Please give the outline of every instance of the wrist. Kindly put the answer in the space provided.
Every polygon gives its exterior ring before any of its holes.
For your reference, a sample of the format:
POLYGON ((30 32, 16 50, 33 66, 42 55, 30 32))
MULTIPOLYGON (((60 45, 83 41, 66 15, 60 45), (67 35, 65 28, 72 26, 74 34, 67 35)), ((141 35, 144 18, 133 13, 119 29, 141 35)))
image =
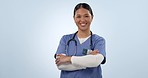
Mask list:
POLYGON ((71 56, 68 56, 68 63, 71 63, 71 56))

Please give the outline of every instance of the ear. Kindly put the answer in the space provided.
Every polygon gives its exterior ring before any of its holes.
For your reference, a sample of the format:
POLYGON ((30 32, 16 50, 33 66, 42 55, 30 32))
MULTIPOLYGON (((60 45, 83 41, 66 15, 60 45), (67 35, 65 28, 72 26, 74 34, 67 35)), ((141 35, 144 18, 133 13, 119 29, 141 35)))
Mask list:
POLYGON ((93 16, 91 19, 91 23, 93 20, 93 16))
POLYGON ((74 22, 76 22, 75 17, 76 16, 73 16, 74 22))
POLYGON ((95 16, 92 16, 92 21, 94 17, 95 16))
POLYGON ((75 16, 73 16, 74 21, 75 20, 75 16))

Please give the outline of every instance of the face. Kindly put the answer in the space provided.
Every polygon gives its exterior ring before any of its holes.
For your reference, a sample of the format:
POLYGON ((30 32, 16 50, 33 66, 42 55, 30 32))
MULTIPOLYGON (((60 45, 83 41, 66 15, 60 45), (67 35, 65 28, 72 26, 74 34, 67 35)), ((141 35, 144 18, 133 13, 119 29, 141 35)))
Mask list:
POLYGON ((87 9, 81 8, 79 9, 75 12, 74 20, 77 26, 78 26, 78 30, 84 31, 89 30, 90 30, 90 25, 92 21, 92 17, 93 18, 89 11, 87 9))

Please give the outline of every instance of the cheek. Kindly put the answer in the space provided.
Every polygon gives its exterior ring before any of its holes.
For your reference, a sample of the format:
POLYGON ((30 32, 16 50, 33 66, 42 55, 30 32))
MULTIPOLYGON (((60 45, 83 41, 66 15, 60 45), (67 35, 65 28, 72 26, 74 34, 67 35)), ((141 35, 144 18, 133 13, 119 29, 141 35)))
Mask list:
POLYGON ((89 19, 88 22, 91 23, 92 21, 92 19, 89 19))
POLYGON ((76 24, 80 21, 78 19, 74 19, 74 20, 76 24))
POLYGON ((74 17, 74 21, 76 24, 76 19, 74 17))

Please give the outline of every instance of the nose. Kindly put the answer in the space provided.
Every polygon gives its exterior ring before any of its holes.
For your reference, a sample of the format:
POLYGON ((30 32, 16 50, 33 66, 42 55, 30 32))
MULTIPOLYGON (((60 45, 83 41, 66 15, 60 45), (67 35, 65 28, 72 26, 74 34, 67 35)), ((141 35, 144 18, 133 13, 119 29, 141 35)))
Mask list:
POLYGON ((80 21, 83 22, 85 22, 85 18, 83 17, 81 17, 80 21))

